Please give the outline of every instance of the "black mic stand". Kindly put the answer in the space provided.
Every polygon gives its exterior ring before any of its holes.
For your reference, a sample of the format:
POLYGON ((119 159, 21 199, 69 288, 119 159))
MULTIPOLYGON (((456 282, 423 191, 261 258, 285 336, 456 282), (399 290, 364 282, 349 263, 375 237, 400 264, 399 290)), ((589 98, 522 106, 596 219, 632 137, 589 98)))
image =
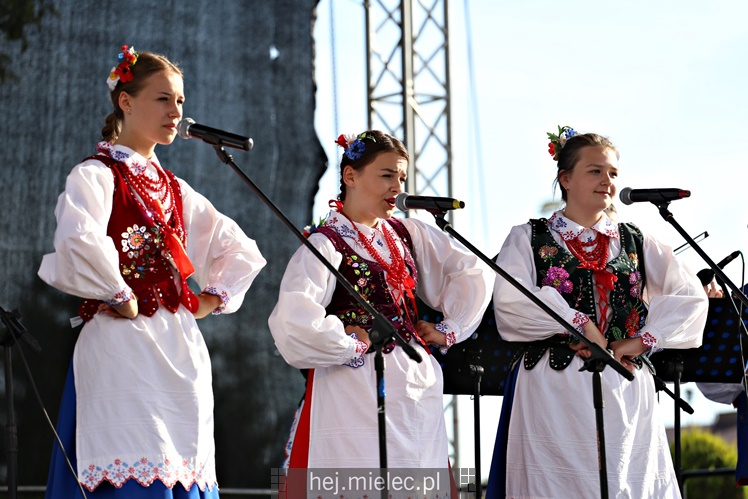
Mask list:
POLYGON ((682 460, 681 455, 682 451, 681 428, 681 420, 680 407, 689 414, 693 414, 693 410, 689 404, 682 400, 680 396, 681 378, 684 368, 682 359, 677 359, 670 365, 674 378, 674 385, 675 393, 669 392, 662 381, 655 377, 657 390, 664 389, 672 397, 675 402, 674 417, 674 468, 679 490, 683 494, 683 479, 682 460), (657 381, 662 384, 658 385, 657 381))
POLYGON ((588 339, 510 275, 458 233, 445 218, 445 211, 428 210, 435 218, 437 225, 443 230, 458 240, 492 269, 565 328, 573 337, 588 346, 592 356, 585 360, 585 365, 582 369, 593 373, 593 398, 596 415, 597 436, 599 456, 599 471, 601 498, 608 499, 608 485, 604 433, 603 400, 601 372, 607 364, 629 381, 633 380, 634 376, 606 350, 588 339))
MULTIPOLYGON (((231 155, 227 153, 219 139, 212 140, 208 137, 203 137, 203 141, 210 143, 214 148, 220 160, 228 165, 259 198, 284 224, 300 241, 333 275, 337 281, 373 318, 373 325, 369 332, 370 339, 375 350, 375 362, 377 390, 380 468, 384 471, 387 467, 385 413, 384 358, 382 352, 382 348, 394 339, 404 350, 411 359, 417 362, 422 362, 421 355, 397 333, 395 327, 367 301, 360 295, 338 270, 326 259, 319 252, 279 209, 235 163, 231 155)), ((382 498, 388 497, 388 490, 385 486, 382 491, 382 498)))
MULTIPOLYGON (((662 217, 676 229, 709 266, 715 272, 715 278, 725 290, 725 284, 733 292, 733 296, 743 303, 744 306, 748 307, 748 297, 726 276, 721 268, 715 264, 696 242, 678 223, 668 208, 670 201, 653 202, 662 217)), ((681 465, 681 445, 679 431, 676 437, 675 448, 676 474, 678 481, 679 489, 683 491, 683 481, 681 465)), ((683 368, 682 362, 677 362, 675 366, 675 383, 676 395, 679 396, 680 382, 680 378, 683 368)), ((676 416, 675 422, 680 429, 680 413, 676 410, 676 416)))
POLYGON ((42 350, 35 339, 28 333, 26 329, 18 320, 21 316, 17 309, 9 312, 0 307, 0 319, 7 329, 6 334, 0 338, 0 344, 4 347, 5 370, 5 382, 7 414, 6 433, 5 439, 6 443, 8 484, 8 498, 13 499, 17 498, 18 477, 17 468, 18 447, 17 432, 15 420, 14 398, 12 364, 12 347, 19 339, 23 341, 33 350, 38 353, 42 350))
POLYGON ((733 293, 733 296, 737 297, 742 302, 745 307, 748 307, 748 297, 728 278, 720 267, 714 263, 689 234, 678 224, 673 215, 668 209, 670 201, 654 202, 651 203, 658 207, 659 212, 664 219, 674 227, 703 259, 715 273, 715 278, 722 285, 726 284, 733 293))
POLYGON ((474 378, 474 428, 475 455, 476 485, 476 498, 482 498, 481 454, 480 437, 480 399, 481 395, 480 386, 482 377, 484 370, 480 362, 480 354, 474 354, 469 362, 469 368, 471 373, 474 378))

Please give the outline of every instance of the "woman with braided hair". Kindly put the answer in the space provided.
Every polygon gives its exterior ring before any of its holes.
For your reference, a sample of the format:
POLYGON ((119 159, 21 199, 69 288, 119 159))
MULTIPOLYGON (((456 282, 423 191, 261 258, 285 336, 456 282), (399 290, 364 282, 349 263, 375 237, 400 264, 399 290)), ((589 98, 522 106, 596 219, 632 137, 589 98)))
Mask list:
POLYGON ((184 99, 182 72, 165 57, 124 47, 107 81, 114 110, 107 118, 96 153, 72 169, 56 207, 55 253, 45 255, 38 274, 44 281, 62 291, 84 298, 78 313, 84 325, 78 338, 61 405, 57 428, 80 481, 74 479, 57 444, 53 451, 46 498, 67 499, 80 496, 79 485, 86 487, 88 498, 217 498, 211 365, 208 350, 195 320, 212 313, 231 313, 238 309, 248 288, 265 263, 256 245, 232 220, 218 212, 207 199, 162 167, 154 152, 156 144, 169 145, 176 136, 184 99), (191 276, 203 291, 196 295, 186 283, 191 276))
MULTIPOLYGON (((424 361, 416 363, 395 343, 384 345, 388 465, 393 468, 448 468, 448 445, 443 413, 443 372, 428 347, 446 348, 466 338, 475 330, 489 301, 494 273, 464 248, 436 228, 413 218, 394 218, 396 196, 402 192, 408 165, 408 153, 401 142, 388 134, 373 130, 358 135, 340 136, 337 141, 345 150, 341 162, 341 193, 323 224, 311 230, 309 241, 343 274, 362 296, 397 328, 397 333, 420 353, 424 361), (443 312, 444 320, 436 324, 417 320, 416 295, 428 305, 443 312)), ((373 318, 337 283, 333 275, 304 246, 294 254, 282 279, 278 301, 268 323, 281 355, 292 366, 307 371, 307 388, 286 450, 290 455, 285 468, 379 468, 376 376, 369 333, 373 318)))
MULTIPOLYGON (((593 133, 579 134, 569 127, 559 127, 559 134, 551 134, 550 152, 557 164, 556 179, 566 206, 548 218, 513 227, 497 258, 498 264, 587 338, 612 352, 613 356, 635 375, 630 383, 609 367, 602 372, 607 473, 611 498, 672 498, 680 496, 663 424, 658 415, 649 354, 664 348, 694 348, 700 345, 708 304, 699 279, 674 256, 671 249, 632 224, 615 222, 610 216, 619 168, 617 151, 609 139, 593 133)), ((580 370, 590 353, 584 343, 574 342, 566 330, 502 278, 497 278, 494 290, 494 307, 498 331, 505 341, 523 342, 508 380, 486 497, 558 498, 599 497, 600 491, 595 412, 592 395, 592 373, 580 370)))

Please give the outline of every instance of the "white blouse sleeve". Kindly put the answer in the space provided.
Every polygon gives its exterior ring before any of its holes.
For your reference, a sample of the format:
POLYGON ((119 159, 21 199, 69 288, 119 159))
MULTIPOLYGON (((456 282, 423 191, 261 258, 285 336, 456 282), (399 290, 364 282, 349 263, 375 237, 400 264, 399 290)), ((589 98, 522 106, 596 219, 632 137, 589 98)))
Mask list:
POLYGON ((401 220, 412 237, 414 249, 414 257, 418 271, 418 296, 428 305, 442 312, 444 319, 443 323, 455 333, 456 343, 466 339, 477 329, 491 298, 491 291, 494 281, 494 272, 473 253, 443 232, 414 218, 401 220))
MULTIPOLYGON (((282 279, 277 303, 269 318, 268 323, 276 345, 279 351, 288 364, 299 369, 314 368, 343 365, 360 356, 364 353, 356 351, 360 346, 356 338, 345 334, 344 325, 336 316, 326 314, 326 307, 331 301, 336 284, 335 276, 303 245, 292 257, 282 279)), ((312 234, 308 239, 334 267, 338 268, 342 260, 342 255, 336 251, 329 239, 322 234, 312 234)))
POLYGON ((649 334, 655 338, 657 349, 676 348, 698 348, 701 344, 708 311, 708 298, 699 280, 689 268, 673 254, 672 250, 649 235, 644 234, 644 261, 646 282, 642 297, 649 308, 645 324, 641 331, 642 334, 649 334))
POLYGON ((54 237, 54 253, 44 255, 38 274, 43 281, 62 291, 79 297, 109 301, 131 292, 119 271, 119 257, 117 245, 107 234, 107 228, 112 209, 114 182, 111 170, 97 161, 92 160, 77 165, 68 176, 64 192, 59 196, 55 212, 57 226, 54 237))
MULTIPOLYGON (((525 342, 545 339, 557 334, 568 334, 567 330, 560 324, 502 277, 497 276, 494 288, 494 310, 497 327, 502 339, 509 341, 525 342)), ((513 227, 504 243, 496 261, 499 266, 566 321, 581 331, 581 327, 588 319, 586 315, 570 307, 559 292, 555 288, 548 286, 536 286, 537 276, 530 239, 531 235, 530 223, 513 227)))
POLYGON ((219 296, 224 304, 217 311, 224 313, 234 312, 241 306, 245 294, 253 281, 266 263, 259 250, 255 241, 249 238, 233 220, 219 212, 205 197, 195 191, 183 180, 179 179, 182 192, 183 220, 187 236, 187 253, 195 269, 193 276, 202 291, 219 296))

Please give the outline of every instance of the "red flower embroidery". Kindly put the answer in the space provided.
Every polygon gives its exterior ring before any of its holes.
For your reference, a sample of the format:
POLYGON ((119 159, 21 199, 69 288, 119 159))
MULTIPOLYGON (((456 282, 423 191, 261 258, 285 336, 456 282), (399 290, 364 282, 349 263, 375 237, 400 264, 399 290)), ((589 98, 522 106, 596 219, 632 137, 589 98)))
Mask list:
POLYGON ((627 317, 625 321, 625 325, 626 335, 629 337, 634 337, 639 330, 640 318, 640 314, 636 309, 632 309, 627 317))

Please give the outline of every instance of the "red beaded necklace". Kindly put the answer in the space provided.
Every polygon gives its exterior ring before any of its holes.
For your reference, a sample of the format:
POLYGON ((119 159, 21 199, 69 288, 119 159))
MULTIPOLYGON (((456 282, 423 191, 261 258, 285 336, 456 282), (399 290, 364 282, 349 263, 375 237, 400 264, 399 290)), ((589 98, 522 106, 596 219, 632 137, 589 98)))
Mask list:
POLYGON ((569 240, 565 241, 567 246, 572 253, 580 262, 579 268, 592 270, 596 283, 600 298, 598 304, 599 314, 598 326, 601 332, 606 333, 609 307, 607 292, 614 290, 614 285, 617 280, 617 276, 607 270, 607 263, 609 255, 609 237, 596 231, 595 238, 587 242, 582 242, 576 237, 569 240), (596 245, 592 250, 587 251, 586 248, 596 245))
POLYGON ((406 266, 405 261, 392 235, 384 222, 380 220, 381 231, 391 255, 391 262, 388 264, 372 244, 357 227, 356 223, 351 220, 342 210, 342 206, 339 202, 331 201, 331 206, 337 209, 338 212, 348 220, 355 231, 361 244, 385 271, 386 279, 389 285, 399 292, 400 296, 408 296, 413 306, 414 310, 417 310, 413 290, 415 287, 415 283, 406 266))
POLYGON ((174 209, 174 193, 166 173, 155 163, 151 162, 154 166, 158 177, 157 181, 147 177, 145 173, 135 174, 129 166, 124 169, 124 175, 131 189, 137 194, 142 205, 155 221, 167 231, 174 232, 183 244, 185 243, 185 236, 182 219, 178 211, 174 209))
POLYGON ((597 232, 595 238, 590 241, 584 242, 575 237, 569 240, 565 241, 567 245, 576 258, 582 263, 581 268, 585 268, 593 270, 601 270, 606 267, 609 254, 609 238, 597 232), (595 246, 591 251, 586 249, 595 246))
POLYGON ((580 262, 579 268, 592 270, 598 283, 604 288, 612 291, 614 283, 618 280, 616 276, 607 270, 607 263, 609 255, 609 237, 603 234, 596 232, 595 238, 587 242, 582 242, 576 237, 565 241, 567 246, 571 252, 580 262), (596 245, 594 249, 587 251, 586 248, 596 245))
MULTIPOLYGON (((131 167, 121 160, 115 160, 123 166, 119 169, 135 196, 133 196, 141 206, 145 214, 151 218, 156 225, 160 226, 164 234, 164 241, 173 262, 184 280, 194 273, 194 268, 185 250, 186 236, 180 211, 175 208, 176 202, 170 179, 164 170, 156 163, 152 162, 158 177, 157 181, 146 177, 145 170, 140 175, 132 171, 131 167)), ((110 150, 105 147, 99 147, 99 151, 114 159, 110 150)))

